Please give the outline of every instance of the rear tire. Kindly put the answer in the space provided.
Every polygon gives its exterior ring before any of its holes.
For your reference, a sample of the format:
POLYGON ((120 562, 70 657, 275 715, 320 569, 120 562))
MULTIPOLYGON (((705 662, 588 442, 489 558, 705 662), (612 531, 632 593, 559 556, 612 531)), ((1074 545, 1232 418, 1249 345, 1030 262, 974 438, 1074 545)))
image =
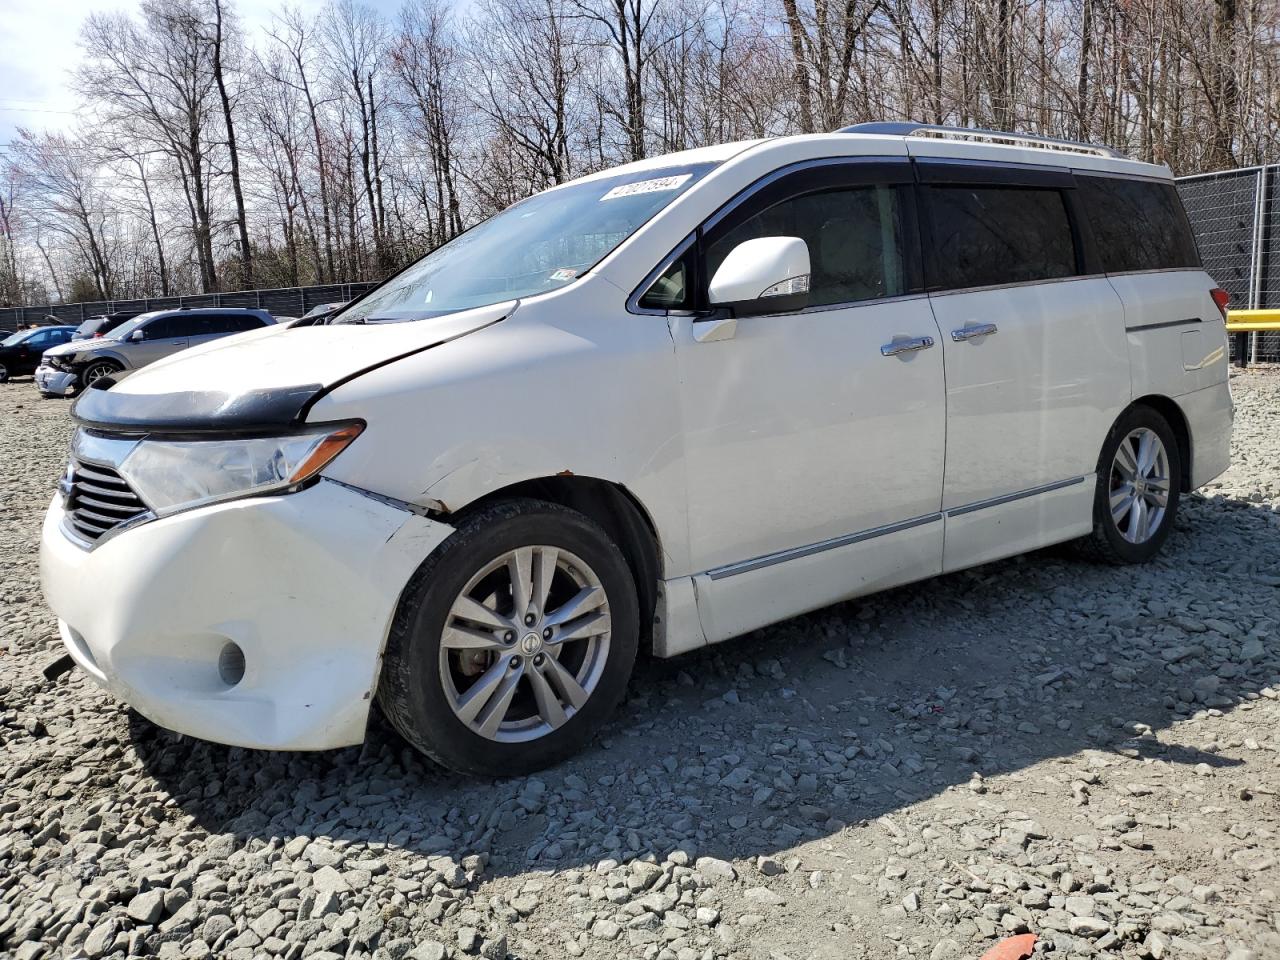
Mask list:
POLYGON ((1093 516, 1095 530, 1081 545, 1092 558, 1116 564, 1144 563, 1156 556, 1171 533, 1176 517, 1182 486, 1182 462, 1176 436, 1165 418, 1151 407, 1133 406, 1121 415, 1106 438, 1098 463, 1093 516))
POLYGON ((388 720, 410 744, 442 765, 459 772, 497 777, 530 773, 556 763, 576 752, 592 737, 621 700, 635 660, 640 633, 636 585, 621 551, 597 524, 576 510, 535 500, 515 499, 494 503, 461 520, 456 529, 419 568, 402 593, 385 652, 377 700, 388 720))
POLYGON ((0 383, 4 383, 8 382, 10 375, 9 369, 6 364, 0 363, 0 383))

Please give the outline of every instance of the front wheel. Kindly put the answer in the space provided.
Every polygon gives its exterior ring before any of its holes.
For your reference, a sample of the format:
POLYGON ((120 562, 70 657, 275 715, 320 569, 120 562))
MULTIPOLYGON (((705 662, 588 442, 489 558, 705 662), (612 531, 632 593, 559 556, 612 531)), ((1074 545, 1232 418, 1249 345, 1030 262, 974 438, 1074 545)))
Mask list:
POLYGON ((1094 511, 1094 530, 1090 544, 1095 555, 1115 563, 1142 563, 1154 558, 1171 532, 1180 500, 1182 467, 1177 439, 1165 418, 1150 407, 1136 406, 1121 415, 1104 444, 1098 467, 1094 511))
POLYGON ((593 520, 568 508, 532 500, 509 500, 490 505, 460 522, 456 531, 421 566, 402 595, 386 649, 377 700, 393 726, 415 747, 446 767, 465 773, 496 776, 524 774, 554 764, 576 751, 595 733, 623 696, 635 659, 640 631, 636 585, 620 550, 593 520))
POLYGON ((119 365, 110 361, 103 360, 91 363, 84 371, 81 378, 82 385, 87 388, 97 381, 106 377, 113 376, 122 369, 119 365))
POLYGON ((0 383, 8 382, 10 375, 10 371, 6 364, 0 362, 0 383))

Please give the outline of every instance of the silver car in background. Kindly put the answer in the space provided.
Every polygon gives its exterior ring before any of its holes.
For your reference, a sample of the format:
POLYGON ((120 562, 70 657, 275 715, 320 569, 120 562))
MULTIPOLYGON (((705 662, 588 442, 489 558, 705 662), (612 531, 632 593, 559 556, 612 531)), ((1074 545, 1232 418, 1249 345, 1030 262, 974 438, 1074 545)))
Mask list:
POLYGON ((200 308, 157 311, 138 315, 101 337, 73 342, 45 352, 35 375, 36 386, 45 396, 71 396, 97 380, 135 370, 180 351, 216 338, 257 329, 275 323, 274 318, 264 310, 229 308, 200 308))

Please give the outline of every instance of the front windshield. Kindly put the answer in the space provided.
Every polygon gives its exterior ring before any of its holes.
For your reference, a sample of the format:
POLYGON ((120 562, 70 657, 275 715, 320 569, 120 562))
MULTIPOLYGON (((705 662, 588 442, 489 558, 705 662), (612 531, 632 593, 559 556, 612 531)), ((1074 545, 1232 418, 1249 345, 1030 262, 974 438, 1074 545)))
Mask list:
POLYGON ((156 313, 144 313, 126 322, 104 334, 104 339, 110 339, 119 341, 127 338, 129 334, 156 315, 156 313))
POLYGON ((20 331, 11 335, 2 341, 0 341, 0 346, 6 347, 15 345, 22 342, 29 337, 33 335, 33 331, 20 331))
POLYGON ((329 321, 334 324, 422 319, 542 293, 562 287, 586 272, 664 207, 716 165, 711 163, 649 170, 559 187, 519 202, 441 246, 329 321))

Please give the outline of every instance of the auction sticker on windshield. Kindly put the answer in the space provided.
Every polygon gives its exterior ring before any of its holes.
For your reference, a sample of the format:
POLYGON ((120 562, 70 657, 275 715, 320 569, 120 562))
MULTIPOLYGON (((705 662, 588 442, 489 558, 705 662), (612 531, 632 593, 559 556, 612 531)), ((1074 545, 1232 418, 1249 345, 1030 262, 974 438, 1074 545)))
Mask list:
POLYGON ((678 189, 691 178, 692 174, 681 175, 658 178, 617 186, 611 189, 601 197, 602 201, 648 193, 672 191, 678 189))

